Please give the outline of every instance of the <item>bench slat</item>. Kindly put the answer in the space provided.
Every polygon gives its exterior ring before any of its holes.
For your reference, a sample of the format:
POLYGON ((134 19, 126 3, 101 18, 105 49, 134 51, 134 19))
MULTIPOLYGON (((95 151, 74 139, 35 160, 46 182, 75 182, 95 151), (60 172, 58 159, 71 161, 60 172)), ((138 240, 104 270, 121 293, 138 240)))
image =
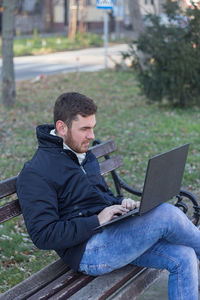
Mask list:
POLYGON ((14 200, 0 207, 0 224, 8 220, 21 214, 21 209, 18 200, 14 200))
POLYGON ((138 276, 137 280, 133 280, 131 279, 128 284, 124 287, 116 294, 109 298, 109 300, 121 300, 128 299, 135 300, 140 295, 158 279, 163 271, 163 270, 150 269, 146 269, 138 276), (133 293, 134 290, 134 295, 133 293))
POLYGON ((144 269, 136 266, 127 265, 127 266, 104 275, 96 277, 95 279, 86 286, 80 290, 75 294, 68 299, 71 300, 78 300, 82 299, 93 300, 103 300, 107 298, 111 295, 128 281, 132 278, 136 278, 135 276, 143 270, 144 269))
POLYGON ((4 197, 8 196, 16 192, 16 184, 17 176, 14 176, 14 177, 1 181, 0 182, 0 199, 4 197))
POLYGON ((99 158, 105 155, 107 155, 115 151, 117 151, 117 147, 114 142, 113 140, 109 140, 109 141, 104 142, 100 144, 96 145, 92 147, 90 147, 90 149, 97 158, 99 158))
POLYGON ((81 277, 81 275, 80 273, 76 273, 71 270, 69 271, 57 279, 53 281, 45 287, 35 294, 27 299, 28 300, 33 300, 48 299, 52 296, 60 291, 65 287, 68 285, 69 285, 77 279, 81 277))
POLYGON ((70 268, 60 259, 58 259, 58 260, 52 263, 31 276, 1 295, 0 298, 2 300, 24 300, 38 291, 49 283, 70 270, 70 268))
POLYGON ((74 294, 89 283, 90 282, 94 280, 94 277, 86 275, 82 275, 80 278, 75 281, 58 293, 53 296, 47 299, 52 300, 62 300, 67 299, 72 295, 74 294))
POLYGON ((116 155, 118 156, 113 157, 102 162, 100 162, 100 166, 101 174, 103 175, 123 165, 123 162, 121 157, 119 156, 121 155, 116 155))

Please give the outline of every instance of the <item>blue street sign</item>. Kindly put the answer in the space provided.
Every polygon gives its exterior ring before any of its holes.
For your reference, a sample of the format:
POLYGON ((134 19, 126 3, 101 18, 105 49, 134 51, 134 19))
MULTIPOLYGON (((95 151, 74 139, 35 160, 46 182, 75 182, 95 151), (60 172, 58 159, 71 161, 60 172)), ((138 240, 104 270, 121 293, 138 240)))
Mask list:
POLYGON ((101 9, 113 9, 114 1, 115 0, 96 0, 96 8, 101 9))

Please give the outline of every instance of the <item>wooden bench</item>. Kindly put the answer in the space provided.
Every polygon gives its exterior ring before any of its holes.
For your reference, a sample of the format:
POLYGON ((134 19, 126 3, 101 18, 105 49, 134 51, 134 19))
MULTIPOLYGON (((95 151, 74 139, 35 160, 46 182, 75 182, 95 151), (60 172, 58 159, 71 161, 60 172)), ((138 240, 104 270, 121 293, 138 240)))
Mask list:
MULTIPOLYGON (((134 299, 155 281, 161 273, 161 270, 142 268, 129 265, 106 275, 95 277, 89 276, 74 272, 60 259, 57 260, 1 295, 0 299, 12 300, 27 299, 31 300, 48 299, 56 299, 84 300, 89 299, 93 300, 114 299, 134 299)), ((119 154, 110 158, 110 153, 115 152, 117 149, 113 141, 103 142, 95 141, 95 146, 91 147, 92 152, 99 158, 104 157, 105 159, 100 162, 101 172, 103 175, 111 171, 116 191, 116 195, 121 197, 123 189, 137 196, 141 196, 141 192, 134 189, 126 184, 119 176, 115 169, 122 165, 122 160, 119 154)), ((177 201, 176 205, 180 207, 187 213, 187 202, 183 201, 187 198, 192 201, 193 209, 192 217, 194 222, 198 222, 200 214, 200 208, 197 200, 194 195, 186 191, 181 191, 177 201)), ((13 200, 0 207, 0 223, 7 221, 21 214, 21 211, 18 200, 13 200)), ((16 184, 17 176, 16 176, 0 182, 0 199, 16 193, 16 184)))

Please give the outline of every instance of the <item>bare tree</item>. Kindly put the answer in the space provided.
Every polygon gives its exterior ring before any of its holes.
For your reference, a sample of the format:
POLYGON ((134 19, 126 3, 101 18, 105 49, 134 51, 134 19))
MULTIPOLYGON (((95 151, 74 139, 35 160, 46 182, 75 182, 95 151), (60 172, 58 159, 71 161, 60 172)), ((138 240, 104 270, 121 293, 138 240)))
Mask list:
POLYGON ((76 35, 77 29, 77 19, 78 15, 77 17, 78 11, 78 4, 77 0, 70 0, 69 3, 69 24, 68 37, 73 40, 74 40, 76 35))
POLYGON ((140 6, 139 4, 140 0, 130 0, 128 1, 129 7, 129 11, 131 24, 132 24, 134 32, 137 38, 139 34, 144 31, 144 24, 141 13, 140 6))
POLYGON ((74 40, 77 33, 83 33, 87 31, 87 0, 69 0, 69 24, 68 37, 73 40, 74 40))
POLYGON ((49 15, 50 27, 50 31, 52 31, 54 26, 54 2, 55 1, 51 0, 49 2, 49 8, 48 6, 49 11, 49 15))
POLYGON ((87 32, 87 0, 79 0, 79 17, 78 28, 78 32, 81 33, 87 32))
POLYGON ((16 99, 15 84, 14 68, 13 57, 13 40, 14 20, 14 16, 15 4, 16 0, 4 0, 3 3, 3 7, 2 30, 2 59, 3 63, 2 68, 2 101, 5 106, 10 106, 14 105, 16 99))
MULTIPOLYGON (((140 8, 140 0, 128 0, 129 7, 129 11, 130 19, 135 35, 135 39, 137 39, 138 38, 140 34, 144 32, 145 27, 140 8)), ((144 53, 136 48, 137 57, 138 57, 139 64, 142 70, 146 69, 145 68, 145 58, 146 60, 144 53)))

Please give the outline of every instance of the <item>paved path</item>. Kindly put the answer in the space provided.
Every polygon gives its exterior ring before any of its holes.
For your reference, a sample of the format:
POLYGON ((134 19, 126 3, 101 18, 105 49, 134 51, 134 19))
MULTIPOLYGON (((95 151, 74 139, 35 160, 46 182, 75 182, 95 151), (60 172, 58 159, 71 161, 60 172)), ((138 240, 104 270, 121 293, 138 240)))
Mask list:
MULTIPOLYGON (((169 273, 168 271, 164 271, 159 279, 142 295, 137 298, 137 300, 168 300, 168 277, 169 273)), ((199 300, 200 298, 200 290, 199 292, 199 300)), ((199 278, 200 276, 200 271, 199 273, 199 278)))
MULTIPOLYGON (((104 68, 105 66, 104 48, 103 47, 99 48, 92 48, 80 50, 73 51, 59 52, 51 54, 35 56, 30 56, 18 57, 14 58, 15 73, 16 81, 18 81, 33 78, 42 75, 46 75, 56 73, 63 73, 80 71, 94 71, 99 70, 104 68)), ((117 62, 121 62, 121 51, 124 51, 128 49, 128 44, 120 44, 118 45, 108 47, 108 54, 117 62)), ((108 59, 108 67, 112 67, 115 65, 111 59, 108 59)), ((1 73, 2 62, 0 59, 0 75, 1 73)), ((1 74, 0 79, 1 81, 1 74)))
POLYGON ((168 300, 168 294, 167 290, 168 280, 168 272, 166 271, 164 271, 159 279, 142 295, 137 298, 137 300, 168 300))

